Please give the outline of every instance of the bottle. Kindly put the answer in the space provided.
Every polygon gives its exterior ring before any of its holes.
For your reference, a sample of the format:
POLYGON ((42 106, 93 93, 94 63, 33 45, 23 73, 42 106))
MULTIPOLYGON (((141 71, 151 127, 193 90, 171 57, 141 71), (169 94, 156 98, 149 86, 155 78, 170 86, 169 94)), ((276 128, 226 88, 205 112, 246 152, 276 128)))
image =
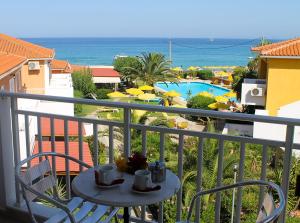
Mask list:
POLYGON ((166 163, 157 161, 154 163, 150 163, 149 168, 149 169, 151 173, 151 178, 153 183, 157 183, 162 182, 166 179, 166 171, 165 164, 166 163))

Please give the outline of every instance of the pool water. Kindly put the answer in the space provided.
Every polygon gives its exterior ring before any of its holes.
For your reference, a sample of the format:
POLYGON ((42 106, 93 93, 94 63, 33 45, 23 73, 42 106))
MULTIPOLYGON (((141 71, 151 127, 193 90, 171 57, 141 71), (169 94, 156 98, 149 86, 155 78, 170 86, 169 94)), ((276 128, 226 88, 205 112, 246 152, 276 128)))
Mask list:
POLYGON ((191 96, 195 96, 197 94, 205 91, 211 93, 215 96, 223 95, 224 94, 230 91, 230 90, 214 85, 206 83, 198 82, 189 82, 171 83, 167 83, 167 86, 164 82, 159 82, 154 85, 166 91, 169 91, 173 90, 181 94, 181 97, 185 100, 187 100, 189 91, 191 92, 191 96))

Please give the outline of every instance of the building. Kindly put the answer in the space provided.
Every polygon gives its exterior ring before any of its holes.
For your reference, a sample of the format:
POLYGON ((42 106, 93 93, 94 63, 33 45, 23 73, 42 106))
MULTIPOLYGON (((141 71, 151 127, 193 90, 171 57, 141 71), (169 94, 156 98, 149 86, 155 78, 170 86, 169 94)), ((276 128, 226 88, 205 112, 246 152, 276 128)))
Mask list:
MULTIPOLYGON (((241 100, 242 104, 260 106, 264 109, 256 109, 255 114, 260 115, 294 118, 300 118, 300 93, 299 89, 300 79, 300 38, 290 40, 252 48, 252 51, 257 52, 259 56, 259 79, 246 79, 242 86, 242 96, 241 100)), ((253 136, 257 138, 274 139, 285 140, 286 126, 263 123, 254 123, 253 136)), ((296 143, 300 142, 300 128, 296 126, 294 135, 296 143)))
POLYGON ((27 59, 26 58, 14 55, 2 53, 0 53, 0 90, 3 90, 13 92, 17 92, 22 91, 21 76, 21 72, 22 66, 26 63, 27 59))
POLYGON ((119 73, 111 66, 90 66, 91 72, 93 77, 93 81, 97 86, 110 85, 116 90, 119 83, 121 83, 121 77, 119 73))

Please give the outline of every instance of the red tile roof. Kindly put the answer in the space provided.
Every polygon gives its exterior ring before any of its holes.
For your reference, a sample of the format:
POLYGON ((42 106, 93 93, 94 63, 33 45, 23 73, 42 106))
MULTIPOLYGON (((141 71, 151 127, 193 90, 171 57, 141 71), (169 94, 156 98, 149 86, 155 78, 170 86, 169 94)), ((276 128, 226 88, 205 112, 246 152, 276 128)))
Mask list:
MULTIPOLYGON (((45 118, 44 116, 41 120, 42 136, 51 136, 51 129, 50 122, 50 118, 45 118)), ((54 122, 55 136, 64 136, 64 120, 58 119, 54 119, 54 122)), ((68 121, 68 132, 69 136, 78 136, 78 122, 74 121, 68 121)), ((82 129, 82 135, 85 135, 85 130, 83 126, 82 129)))
POLYGON ((261 53, 260 54, 260 55, 265 56, 290 56, 300 56, 300 38, 294 38, 296 39, 292 39, 275 43, 262 46, 258 47, 254 47, 250 50, 261 53))
POLYGON ((26 61, 26 58, 13 55, 9 54, 0 53, 0 76, 5 73, 9 71, 18 66, 19 66, 26 61))
POLYGON ((120 74, 112 68, 90 68, 92 72, 92 75, 95 77, 120 77, 120 74))
POLYGON ((54 57, 55 51, 52 49, 45 48, 35 44, 30 43, 26 41, 12 37, 0 33, 0 52, 2 52, 16 55, 20 56, 25 57, 28 59, 35 59, 52 58, 54 57))
POLYGON ((53 59, 51 64, 52 68, 52 71, 57 71, 63 73, 70 73, 72 72, 72 68, 68 61, 62 60, 58 60, 54 59, 54 61, 53 59))
MULTIPOLYGON (((92 166, 93 166, 93 164, 91 155, 88 144, 89 143, 83 142, 83 152, 82 150, 83 157, 83 161, 88 164, 92 166)), ((75 142, 71 141, 73 142, 69 142, 69 156, 79 159, 79 142, 75 142)), ((65 159, 63 158, 57 157, 56 160, 56 172, 64 173, 65 171, 65 159)), ((55 152, 65 154, 65 145, 63 141, 56 141, 55 144, 55 152)), ((74 162, 70 161, 69 164, 69 168, 70 172, 74 174, 79 172, 79 165, 74 162)), ((49 141, 43 141, 42 144, 42 151, 45 152, 52 152, 51 147, 51 142, 49 141)), ((33 155, 39 153, 38 144, 36 140, 33 155)), ((39 163, 38 157, 37 159, 33 159, 31 165, 35 165, 39 163)), ((51 158, 50 161, 51 163, 51 158)))

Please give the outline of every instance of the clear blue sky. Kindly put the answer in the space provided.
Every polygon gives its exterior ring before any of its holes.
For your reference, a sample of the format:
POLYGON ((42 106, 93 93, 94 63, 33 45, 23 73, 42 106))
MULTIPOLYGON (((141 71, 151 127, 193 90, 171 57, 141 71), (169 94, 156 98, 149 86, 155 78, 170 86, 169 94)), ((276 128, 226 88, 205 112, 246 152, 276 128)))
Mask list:
POLYGON ((0 32, 19 37, 170 37, 198 37, 253 38, 264 36, 268 38, 288 38, 300 36, 300 0, 294 0, 205 0, 100 0, 53 0, 49 1, 33 0, 10 0, 1 3, 0 24, 0 32))

